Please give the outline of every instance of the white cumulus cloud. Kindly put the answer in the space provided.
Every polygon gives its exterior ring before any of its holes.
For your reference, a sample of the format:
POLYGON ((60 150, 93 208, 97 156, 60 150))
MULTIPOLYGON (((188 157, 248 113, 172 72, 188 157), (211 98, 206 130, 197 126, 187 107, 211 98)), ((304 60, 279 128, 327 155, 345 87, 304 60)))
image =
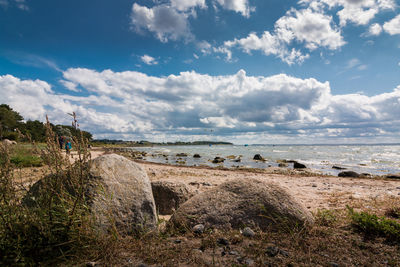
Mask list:
POLYGON ((326 48, 331 50, 335 50, 346 44, 342 36, 340 30, 333 25, 332 17, 319 13, 309 8, 307 9, 298 10, 292 9, 289 11, 275 23, 274 32, 265 31, 260 37, 255 33, 250 33, 247 37, 230 41, 226 41, 223 46, 214 50, 217 52, 222 52, 226 53, 229 60, 231 56, 231 48, 238 47, 247 53, 254 51, 260 51, 267 55, 275 55, 288 64, 301 63, 310 56, 294 48, 289 47, 295 43, 302 44, 309 50, 314 50, 318 48, 326 48))
POLYGON ((196 7, 205 8, 207 7, 206 4, 205 0, 171 0, 171 6, 176 9, 182 11, 186 11, 188 10, 196 7))
POLYGON ((224 9, 231 10, 241 14, 246 17, 250 17, 250 13, 254 11, 256 9, 255 8, 250 6, 248 0, 216 0, 224 9))
POLYGON ((151 8, 134 3, 132 7, 131 22, 135 30, 139 32, 146 30, 152 33, 162 42, 168 42, 168 40, 176 40, 180 39, 189 40, 193 38, 192 34, 189 27, 188 17, 190 16, 190 13, 182 12, 166 4, 155 6, 151 8))
POLYGON ((253 137, 253 142, 260 142, 266 136, 275 140, 288 140, 291 135, 292 142, 301 138, 304 142, 318 140, 355 138, 361 141, 363 137, 370 136, 398 141, 400 104, 400 86, 391 92, 372 96, 360 94, 332 95, 329 82, 321 82, 312 78, 302 79, 282 74, 267 77, 259 76, 248 76, 243 69, 232 75, 212 76, 191 71, 164 77, 149 76, 143 73, 134 71, 116 72, 110 70, 98 71, 82 68, 72 68, 64 71, 63 78, 71 88, 81 88, 82 96, 55 93, 47 82, 38 80, 22 80, 11 75, 0 76, 0 87, 2 91, 0 102, 8 104, 26 118, 44 120, 46 113, 54 123, 69 123, 70 117, 66 114, 73 111, 77 113, 82 128, 95 134, 95 138, 111 138, 165 140, 191 140, 204 137, 205 130, 212 131, 215 138, 221 139, 225 136, 229 136, 229 140, 238 141, 253 137))
POLYGON ((375 23, 370 26, 368 31, 368 35, 373 36, 377 36, 381 34, 382 30, 382 26, 377 23, 375 23))
POLYGON ((140 57, 142 61, 143 62, 148 65, 157 65, 158 63, 158 61, 154 58, 146 54, 140 57))
POLYGON ((389 21, 385 23, 384 22, 383 28, 385 31, 391 35, 400 34, 400 15, 397 15, 396 17, 389 21))
POLYGON ((338 8, 337 14, 340 20, 340 25, 345 26, 349 21, 357 25, 365 25, 369 23, 377 14, 383 10, 392 9, 396 8, 396 4, 394 0, 300 0, 299 3, 306 4, 315 9, 321 11, 326 7, 329 9, 338 8))

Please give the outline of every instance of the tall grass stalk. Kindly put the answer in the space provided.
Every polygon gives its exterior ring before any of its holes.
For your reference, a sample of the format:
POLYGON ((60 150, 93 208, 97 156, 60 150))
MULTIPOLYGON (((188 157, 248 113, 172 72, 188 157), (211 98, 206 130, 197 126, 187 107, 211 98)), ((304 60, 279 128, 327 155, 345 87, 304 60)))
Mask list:
POLYGON ((50 175, 46 176, 30 188, 25 189, 18 183, 14 176, 13 167, 10 157, 10 147, 5 144, 0 144, 0 168, 1 172, 0 183, 0 265, 30 265, 55 261, 75 255, 82 247, 86 247, 97 240, 97 236, 92 226, 92 219, 88 211, 85 194, 88 189, 88 184, 90 157, 90 153, 87 148, 87 142, 81 134, 72 138, 72 144, 76 151, 76 158, 72 159, 63 153, 58 143, 58 139, 53 131, 49 122, 46 117, 46 145, 45 149, 35 148, 40 152, 41 158, 50 171, 50 175), (25 190, 25 195, 22 199, 20 190, 25 190))

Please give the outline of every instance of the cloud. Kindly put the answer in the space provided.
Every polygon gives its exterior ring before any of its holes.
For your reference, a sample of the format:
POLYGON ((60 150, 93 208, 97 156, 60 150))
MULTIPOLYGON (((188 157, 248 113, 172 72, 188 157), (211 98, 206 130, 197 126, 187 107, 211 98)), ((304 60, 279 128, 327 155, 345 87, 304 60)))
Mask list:
POLYGON ((237 12, 237 13, 241 13, 244 17, 250 17, 250 13, 255 11, 255 9, 254 7, 250 7, 249 2, 248 0, 217 0, 215 1, 225 9, 237 12))
POLYGON ((212 49, 212 48, 211 44, 206 41, 203 40, 203 41, 198 42, 196 45, 197 49, 199 49, 203 55, 206 55, 211 53, 212 49))
POLYGON ((277 21, 275 26, 275 30, 280 39, 284 40, 289 44, 293 39, 305 44, 308 49, 313 50, 319 47, 325 47, 331 50, 336 50, 345 44, 341 35, 340 30, 332 26, 333 24, 332 17, 316 12, 311 9, 306 9, 298 10, 292 9, 284 16, 277 21))
POLYGON ((316 10, 321 11, 328 7, 328 9, 341 8, 337 12, 340 22, 340 26, 345 26, 349 21, 357 25, 365 25, 369 23, 377 14, 383 10, 391 9, 395 9, 396 5, 395 0, 300 0, 299 3, 307 5, 316 10))
POLYGON ((0 97, 0 102, 9 104, 27 119, 44 119, 45 114, 49 114, 51 120, 55 123, 69 123, 69 117, 66 113, 74 111, 78 114, 81 127, 94 133, 96 138, 112 138, 166 140, 207 138, 205 131, 213 130, 213 137, 220 139, 229 136, 228 140, 239 140, 247 138, 253 138, 252 142, 265 142, 264 136, 278 141, 293 138, 292 142, 300 139, 307 143, 319 140, 355 138, 361 141, 367 136, 389 139, 399 141, 400 120, 397 118, 400 111, 400 86, 391 92, 372 96, 360 94, 332 95, 329 83, 318 81, 312 78, 302 79, 282 74, 267 77, 259 76, 248 76, 243 69, 232 75, 212 76, 191 71, 164 77, 149 76, 143 73, 134 71, 116 72, 110 70, 98 71, 82 68, 70 68, 63 73, 63 80, 72 88, 78 88, 82 91, 79 96, 55 93, 47 82, 36 80, 22 80, 10 75, 0 76, 0 87, 4 89, 0 97), (26 105, 27 101, 33 105, 26 105))
POLYGON ((360 60, 356 58, 352 58, 354 59, 351 59, 347 62, 346 69, 350 69, 361 64, 360 60))
POLYGON ((14 0, 16 5, 17 5, 18 8, 22 10, 27 11, 29 10, 29 6, 27 5, 25 0, 14 0))
POLYGON ((385 23, 384 22, 383 28, 385 31, 391 35, 393 35, 400 34, 400 15, 397 15, 396 17, 389 21, 385 23))
POLYGON ((377 36, 381 34, 382 30, 382 26, 377 23, 372 24, 369 28, 368 33, 365 35, 370 36, 377 36))
POLYGON ((5 9, 9 6, 9 2, 6 0, 0 0, 0 6, 4 8, 5 9))
POLYGON ((308 54, 304 54, 298 49, 288 47, 295 43, 304 45, 308 50, 312 51, 318 48, 325 48, 330 50, 334 50, 338 49, 345 44, 342 36, 340 30, 333 26, 332 17, 316 12, 311 9, 305 9, 299 10, 291 9, 286 15, 280 18, 275 24, 273 33, 266 31, 260 36, 255 33, 250 33, 247 37, 230 41, 226 41, 222 47, 214 49, 214 51, 227 54, 227 59, 231 60, 231 49, 235 47, 241 48, 244 52, 249 53, 253 51, 260 51, 267 55, 275 55, 284 62, 290 65, 297 63, 300 64, 310 56, 308 54))
POLYGON ((182 11, 186 11, 192 9, 196 7, 202 8, 206 8, 207 6, 205 0, 171 0, 171 6, 177 10, 182 11))
POLYGON ((143 62, 148 65, 157 65, 158 63, 158 61, 154 58, 150 56, 145 54, 146 55, 144 55, 140 57, 143 62))
POLYGON ((134 3, 132 7, 131 18, 131 22, 135 30, 140 34, 144 29, 152 33, 162 42, 167 42, 170 40, 176 40, 183 39, 187 41, 193 39, 193 36, 190 30, 188 19, 190 13, 182 12, 169 5, 165 4, 160 5, 150 8, 134 3))
POLYGON ((39 68, 49 68, 54 70, 58 72, 62 72, 62 71, 55 61, 52 60, 44 57, 32 54, 23 53, 17 52, 10 52, 4 55, 12 62, 19 65, 34 67, 39 68))

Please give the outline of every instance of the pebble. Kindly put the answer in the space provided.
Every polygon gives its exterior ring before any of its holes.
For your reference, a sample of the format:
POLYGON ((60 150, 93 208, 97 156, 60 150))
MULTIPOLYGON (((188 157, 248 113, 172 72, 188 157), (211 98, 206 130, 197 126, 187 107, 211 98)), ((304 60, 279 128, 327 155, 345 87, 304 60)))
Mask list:
POLYGON ((143 263, 141 263, 136 266, 138 267, 147 267, 149 266, 143 263))
POLYGON ((330 262, 329 265, 332 267, 339 267, 339 264, 338 264, 334 262, 330 262))
POLYGON ((243 263, 248 266, 250 266, 254 265, 254 260, 248 258, 246 259, 245 259, 243 263))
POLYGON ((275 257, 279 252, 279 248, 275 246, 269 246, 268 248, 267 246, 266 253, 267 255, 271 257, 275 257))
POLYGON ((279 248, 279 253, 283 256, 285 257, 289 257, 289 253, 287 251, 280 249, 279 248))
POLYGON ((197 224, 199 225, 195 225, 192 229, 192 231, 196 234, 201 234, 203 233, 205 228, 203 224, 197 224))
POLYGON ((193 249, 192 252, 196 254, 201 254, 204 252, 200 249, 193 249))
POLYGON ((317 185, 316 184, 312 184, 312 187, 317 187, 317 185))
POLYGON ((400 185, 399 187, 396 187, 396 189, 400 189, 400 185))
POLYGON ((247 266, 251 266, 254 265, 254 260, 253 260, 249 258, 238 257, 237 260, 239 263, 247 266))
POLYGON ((179 239, 178 239, 173 242, 176 244, 180 244, 182 241, 179 239))
POLYGON ((87 265, 85 266, 90 267, 99 266, 98 263, 94 262, 89 262, 85 264, 87 265))
POLYGON ((242 232, 242 234, 243 236, 251 238, 255 236, 255 232, 249 227, 245 227, 242 232))
POLYGON ((229 245, 229 241, 225 238, 220 238, 217 240, 217 244, 225 246, 228 246, 229 245))
POLYGON ((230 250, 232 251, 229 251, 229 255, 238 255, 240 254, 236 251, 234 250, 230 250))

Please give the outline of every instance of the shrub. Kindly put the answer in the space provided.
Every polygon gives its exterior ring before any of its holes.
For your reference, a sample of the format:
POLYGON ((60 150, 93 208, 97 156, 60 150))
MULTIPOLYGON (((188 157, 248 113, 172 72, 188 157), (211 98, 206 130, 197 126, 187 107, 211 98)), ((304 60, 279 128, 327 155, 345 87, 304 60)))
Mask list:
POLYGON ((71 164, 68 158, 62 155, 49 122, 47 122, 46 131, 47 147, 41 151, 41 157, 52 173, 34 186, 41 188, 40 194, 36 194, 33 198, 20 198, 20 191, 29 191, 15 182, 12 161, 18 165, 24 162, 34 162, 33 158, 17 156, 12 158, 9 146, 0 143, 0 168, 1 172, 0 181, 0 265, 36 265, 67 258, 82 247, 87 247, 90 242, 96 242, 97 235, 92 229, 92 223, 85 203, 85 194, 87 187, 86 181, 88 176, 90 153, 86 150, 87 144, 83 137, 72 140, 78 152, 78 159, 75 164, 71 164))
POLYGON ((388 219, 384 217, 380 217, 374 214, 371 214, 367 212, 356 212, 351 208, 348 207, 349 212, 351 217, 353 226, 357 229, 364 234, 369 237, 381 236, 393 241, 400 242, 400 223, 394 220, 388 219))

